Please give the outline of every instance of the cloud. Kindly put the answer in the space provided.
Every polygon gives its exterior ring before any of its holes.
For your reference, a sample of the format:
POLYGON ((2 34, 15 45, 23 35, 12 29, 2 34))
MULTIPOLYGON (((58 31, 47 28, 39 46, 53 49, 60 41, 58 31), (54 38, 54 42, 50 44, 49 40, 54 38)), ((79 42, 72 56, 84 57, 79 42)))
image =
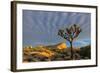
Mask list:
MULTIPOLYGON (((28 45, 35 45, 39 43, 39 42, 47 45, 49 44, 53 44, 51 43, 55 44, 63 41, 64 39, 57 35, 59 29, 65 27, 67 27, 73 24, 79 24, 82 29, 82 31, 79 36, 78 39, 83 39, 90 38, 90 17, 91 17, 89 13, 85 13, 69 12, 64 12, 48 11, 44 11, 28 10, 23 10, 23 46, 28 45)), ((78 41, 74 44, 78 43, 76 44, 85 44, 85 42, 83 41, 78 41)))
MULTIPOLYGON (((79 40, 73 41, 73 47, 81 47, 86 46, 91 44, 91 40, 89 39, 83 39, 79 40)), ((69 42, 68 41, 67 43, 66 43, 69 48, 70 46, 69 42)))

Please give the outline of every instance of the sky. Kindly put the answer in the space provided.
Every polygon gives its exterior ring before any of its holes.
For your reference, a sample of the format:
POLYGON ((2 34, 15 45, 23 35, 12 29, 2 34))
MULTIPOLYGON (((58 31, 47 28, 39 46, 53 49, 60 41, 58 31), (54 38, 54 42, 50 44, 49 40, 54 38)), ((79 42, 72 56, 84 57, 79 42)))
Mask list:
POLYGON ((91 14, 89 13, 84 13, 80 12, 82 13, 76 12, 69 12, 53 11, 47 11, 31 10, 23 10, 23 30, 22 28, 23 32, 23 47, 31 45, 33 46, 42 45, 52 45, 63 42, 66 42, 66 44, 69 48, 70 45, 69 42, 64 39, 58 35, 58 30, 60 29, 67 28, 74 24, 75 24, 79 25, 82 30, 82 31, 77 38, 73 43, 73 46, 78 47, 86 46, 87 45, 91 44, 91 14))

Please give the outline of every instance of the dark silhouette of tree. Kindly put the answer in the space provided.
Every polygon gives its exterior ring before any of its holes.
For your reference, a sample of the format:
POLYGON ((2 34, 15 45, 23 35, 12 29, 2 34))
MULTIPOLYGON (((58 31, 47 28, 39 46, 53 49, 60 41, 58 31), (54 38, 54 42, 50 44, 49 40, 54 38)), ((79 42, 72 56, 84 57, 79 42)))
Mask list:
POLYGON ((71 50, 71 59, 73 59, 73 45, 72 44, 74 39, 78 37, 78 36, 81 31, 80 27, 77 25, 75 24, 71 26, 71 27, 63 29, 61 29, 58 31, 58 35, 59 35, 68 41, 69 41, 71 50))

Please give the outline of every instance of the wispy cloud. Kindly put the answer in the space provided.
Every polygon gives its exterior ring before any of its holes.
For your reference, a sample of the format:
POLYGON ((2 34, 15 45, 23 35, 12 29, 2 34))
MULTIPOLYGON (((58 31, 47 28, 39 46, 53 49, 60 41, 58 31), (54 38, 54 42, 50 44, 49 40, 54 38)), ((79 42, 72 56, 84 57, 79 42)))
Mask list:
MULTIPOLYGON (((89 38, 89 41, 91 37, 90 36, 90 31, 91 25, 90 27, 91 23, 90 22, 91 18, 90 20, 91 16, 90 13, 85 13, 69 12, 64 12, 48 11, 44 11, 28 10, 23 10, 23 43, 24 47, 26 45, 30 45, 30 44, 34 46, 39 43, 46 44, 46 45, 54 43, 52 44, 55 44, 63 41, 64 39, 57 35, 58 31, 58 29, 67 27, 73 24, 77 24, 80 25, 80 26, 82 30, 82 31, 79 36, 78 39, 85 39, 89 38)), ((87 42, 85 41, 80 41, 76 40, 78 41, 74 42, 74 44, 80 44, 85 45, 85 42, 87 45, 87 42)))
MULTIPOLYGON (((91 40, 89 39, 83 39, 79 40, 73 41, 73 47, 81 47, 86 46, 91 44, 91 40)), ((69 47, 70 47, 70 43, 68 42, 65 44, 69 47)))

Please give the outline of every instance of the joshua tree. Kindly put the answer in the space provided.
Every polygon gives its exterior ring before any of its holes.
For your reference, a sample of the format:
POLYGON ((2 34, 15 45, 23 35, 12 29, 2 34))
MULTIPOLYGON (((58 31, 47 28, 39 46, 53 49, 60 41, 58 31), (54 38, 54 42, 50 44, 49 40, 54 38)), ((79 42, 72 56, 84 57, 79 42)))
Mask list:
POLYGON ((81 31, 80 27, 77 25, 75 24, 70 27, 69 28, 61 29, 58 31, 58 35, 59 35, 68 41, 69 41, 71 50, 71 59, 73 59, 73 48, 72 44, 74 39, 78 37, 78 36, 81 31))

